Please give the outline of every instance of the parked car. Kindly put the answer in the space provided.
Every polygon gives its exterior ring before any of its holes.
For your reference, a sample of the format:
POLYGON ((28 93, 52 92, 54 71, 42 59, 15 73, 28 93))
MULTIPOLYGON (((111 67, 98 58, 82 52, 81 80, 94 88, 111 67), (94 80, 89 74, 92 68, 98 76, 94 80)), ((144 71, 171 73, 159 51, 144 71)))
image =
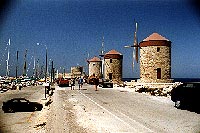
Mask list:
POLYGON ((178 108, 182 109, 185 108, 192 108, 199 109, 200 107, 200 82, 187 82, 189 83, 184 83, 177 87, 173 89, 172 88, 171 95, 171 99, 174 103, 175 101, 175 107, 178 108))
POLYGON ((24 98, 13 98, 13 99, 6 101, 8 102, 3 102, 2 110, 6 113, 8 112, 12 113, 17 112, 27 112, 38 111, 42 110, 43 106, 42 104, 35 102, 31 102, 28 100, 24 98))

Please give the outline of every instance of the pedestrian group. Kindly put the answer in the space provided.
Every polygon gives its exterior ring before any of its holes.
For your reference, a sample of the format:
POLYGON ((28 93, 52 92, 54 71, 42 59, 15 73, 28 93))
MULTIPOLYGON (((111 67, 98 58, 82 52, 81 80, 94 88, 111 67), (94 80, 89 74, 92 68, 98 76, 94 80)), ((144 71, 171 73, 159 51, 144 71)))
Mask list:
MULTIPOLYGON (((95 77, 95 74, 93 74, 93 78, 92 79, 94 86, 95 91, 99 90, 97 88, 97 87, 99 84, 99 79, 96 75, 95 77)), ((71 86, 71 90, 74 90, 75 88, 75 83, 76 79, 75 78, 71 78, 69 82, 70 86, 71 86)), ((79 77, 78 80, 78 85, 79 91, 83 86, 84 81, 82 77, 79 77)))

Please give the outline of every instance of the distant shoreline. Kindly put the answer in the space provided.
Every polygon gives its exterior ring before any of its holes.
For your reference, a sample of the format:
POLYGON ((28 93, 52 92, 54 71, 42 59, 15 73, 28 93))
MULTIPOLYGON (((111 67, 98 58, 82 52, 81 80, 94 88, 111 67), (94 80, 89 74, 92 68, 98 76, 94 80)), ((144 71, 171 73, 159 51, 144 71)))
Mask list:
MULTIPOLYGON (((173 82, 200 82, 200 78, 171 78, 175 81, 173 82)), ((122 81, 126 81, 130 82, 132 80, 136 80, 140 78, 122 78, 122 81)))

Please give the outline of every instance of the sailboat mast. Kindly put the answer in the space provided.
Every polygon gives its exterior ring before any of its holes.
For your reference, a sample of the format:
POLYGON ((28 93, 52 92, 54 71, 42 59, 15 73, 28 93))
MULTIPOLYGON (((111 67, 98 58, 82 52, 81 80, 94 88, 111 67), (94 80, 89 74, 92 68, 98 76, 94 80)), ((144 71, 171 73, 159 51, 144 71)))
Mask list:
POLYGON ((102 62, 100 63, 102 63, 101 70, 101 78, 103 78, 104 72, 104 50, 105 52, 104 47, 104 35, 102 38, 102 43, 101 52, 99 56, 102 58, 100 58, 102 62))
MULTIPOLYGON (((34 69, 33 67, 34 73, 33 71, 34 75, 34 78, 36 78, 36 71, 35 73, 36 69, 36 65, 35 56, 34 54, 34 69)), ((35 52, 34 53, 35 55, 35 52)))
POLYGON ((104 35, 102 38, 102 46, 101 55, 104 55, 104 35))
POLYGON ((10 53, 9 48, 10 44, 10 40, 9 38, 8 45, 8 54, 6 62, 7 62, 6 77, 10 76, 9 75, 9 57, 10 53))
POLYGON ((26 62, 27 50, 28 49, 26 49, 24 57, 24 61, 23 72, 23 76, 26 76, 26 68, 27 70, 26 66, 27 68, 26 62))
POLYGON ((17 56, 16 68, 16 79, 17 81, 18 73, 18 61, 19 51, 17 51, 16 58, 17 56))

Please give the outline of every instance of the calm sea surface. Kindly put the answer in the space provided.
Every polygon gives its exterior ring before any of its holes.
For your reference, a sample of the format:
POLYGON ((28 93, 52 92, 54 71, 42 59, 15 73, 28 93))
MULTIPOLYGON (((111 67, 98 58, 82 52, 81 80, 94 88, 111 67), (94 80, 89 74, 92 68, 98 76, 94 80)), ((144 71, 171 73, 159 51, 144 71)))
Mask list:
MULTIPOLYGON (((200 78, 171 78, 174 79, 174 82, 200 82, 200 78)), ((132 80, 137 80, 137 78, 124 78, 121 80, 130 82, 132 80)))

